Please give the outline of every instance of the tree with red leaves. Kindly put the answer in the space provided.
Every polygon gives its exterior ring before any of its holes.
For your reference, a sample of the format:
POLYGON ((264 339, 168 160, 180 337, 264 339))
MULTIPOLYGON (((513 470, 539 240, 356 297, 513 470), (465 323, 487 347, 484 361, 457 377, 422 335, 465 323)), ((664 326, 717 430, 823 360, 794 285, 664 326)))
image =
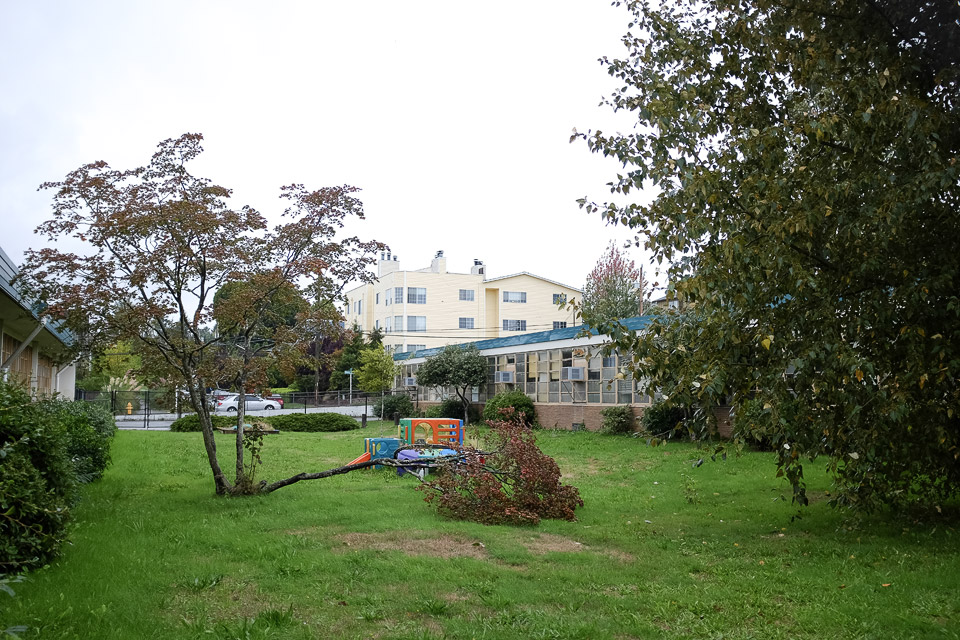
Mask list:
POLYGON ((544 454, 536 444, 534 432, 508 414, 505 420, 493 422, 485 443, 484 452, 468 447, 461 449, 464 455, 457 463, 445 465, 433 480, 420 485, 419 489, 426 491, 426 501, 436 505, 440 513, 458 519, 471 520, 486 524, 537 525, 541 518, 576 521, 574 510, 584 504, 577 488, 562 483, 560 470, 554 459, 544 454))
POLYGON ((601 323, 637 316, 643 313, 644 298, 647 293, 647 283, 644 279, 642 269, 638 268, 632 259, 620 252, 615 243, 611 242, 605 252, 589 275, 583 289, 582 302, 579 311, 585 324, 595 326, 601 323))
POLYGON ((28 252, 23 272, 23 286, 49 305, 44 312, 77 335, 77 347, 94 353, 121 340, 130 340, 154 377, 159 373, 189 390, 190 403, 200 417, 203 439, 217 494, 265 493, 285 485, 284 481, 253 486, 253 463, 245 468, 243 428, 236 429, 236 478, 229 482, 219 463, 205 391, 210 382, 234 374, 245 381, 262 368, 263 360, 299 350, 320 333, 338 330, 341 318, 334 305, 347 281, 369 278, 367 269, 384 244, 337 236, 349 217, 363 218, 362 205, 351 186, 329 187, 311 191, 298 184, 282 187, 281 196, 288 204, 283 214, 289 221, 268 231, 265 218, 248 205, 236 210, 229 205, 230 190, 188 172, 187 164, 202 152, 200 133, 162 141, 148 166, 116 171, 102 161, 85 165, 69 173, 62 181, 45 183, 41 188, 54 190, 53 217, 36 230, 54 243, 72 236, 90 250, 81 255, 50 248, 28 252), (302 297, 315 303, 298 315, 294 328, 269 319, 272 309, 302 297), (214 304, 214 293, 231 282, 231 295, 214 304), (226 339, 238 357, 220 359, 226 339), (222 370, 224 362, 233 363, 234 373, 222 370), (217 332, 209 330, 215 320, 217 332))

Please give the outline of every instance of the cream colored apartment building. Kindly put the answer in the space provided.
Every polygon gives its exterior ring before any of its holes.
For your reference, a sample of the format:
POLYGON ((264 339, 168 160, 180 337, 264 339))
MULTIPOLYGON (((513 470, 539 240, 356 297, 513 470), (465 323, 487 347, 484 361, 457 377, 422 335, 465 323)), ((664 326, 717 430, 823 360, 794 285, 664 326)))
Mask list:
POLYGON ((573 326, 576 319, 572 310, 559 308, 558 301, 580 297, 580 290, 527 272, 487 279, 485 264, 475 259, 469 273, 448 273, 446 259, 441 251, 436 254, 429 267, 413 271, 401 271, 398 257, 382 253, 378 265, 378 279, 348 291, 345 317, 348 326, 358 324, 365 333, 379 328, 383 333, 385 346, 393 352, 413 351, 458 343, 545 331, 573 326))

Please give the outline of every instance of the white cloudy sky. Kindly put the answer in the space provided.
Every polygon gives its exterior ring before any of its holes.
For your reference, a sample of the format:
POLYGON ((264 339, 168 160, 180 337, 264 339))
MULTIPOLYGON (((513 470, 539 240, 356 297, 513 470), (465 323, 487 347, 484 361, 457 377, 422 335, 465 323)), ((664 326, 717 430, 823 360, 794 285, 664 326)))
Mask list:
MULTIPOLYGON (((206 150, 192 170, 234 190, 235 205, 249 204, 276 220, 279 186, 298 181, 312 188, 345 183, 360 187, 368 219, 353 231, 362 237, 386 242, 408 270, 427 266, 436 250, 445 250, 450 271, 467 271, 474 258, 485 260, 491 277, 527 271, 579 287, 611 239, 621 242, 633 236, 627 229, 610 227, 577 208, 577 197, 603 198, 617 165, 568 140, 572 129, 628 129, 631 125, 597 104, 613 85, 596 58, 619 55, 628 16, 605 0, 522 0, 469 3, 442 1, 261 1, 0 0, 0 246, 19 264, 25 250, 45 242, 31 230, 49 214, 50 193, 36 191, 41 182, 58 179, 83 163, 101 159, 120 169, 146 164, 158 141, 188 132, 203 132, 206 150)), ((639 265, 647 262, 640 249, 631 250, 639 265)))

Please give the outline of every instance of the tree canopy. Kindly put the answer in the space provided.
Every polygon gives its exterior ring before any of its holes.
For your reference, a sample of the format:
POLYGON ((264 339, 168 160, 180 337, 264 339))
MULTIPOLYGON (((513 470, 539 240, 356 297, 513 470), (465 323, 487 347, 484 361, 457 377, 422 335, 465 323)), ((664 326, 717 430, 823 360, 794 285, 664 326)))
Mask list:
MULTIPOLYGON (((293 337, 276 335, 289 324, 272 317, 275 309, 299 304, 298 297, 314 301, 313 307, 320 310, 310 326, 336 326, 341 318, 321 313, 336 306, 315 302, 337 300, 346 282, 371 277, 367 269, 384 244, 338 235, 347 219, 364 215, 352 186, 328 187, 310 191, 297 183, 280 189, 287 206, 282 214, 288 221, 268 231, 265 217, 248 205, 236 210, 229 205, 230 190, 190 173, 187 165, 202 152, 200 134, 186 134, 160 143, 148 166, 118 171, 102 161, 80 166, 61 181, 41 185, 54 191, 53 216, 36 230, 53 242, 72 236, 88 250, 77 255, 51 247, 29 252, 22 274, 29 287, 50 304, 44 312, 60 320, 79 337, 78 346, 96 351, 99 346, 130 339, 143 358, 143 368, 164 372, 188 388, 192 406, 200 416, 203 438, 217 493, 245 493, 271 490, 280 484, 252 487, 252 473, 244 470, 243 429, 236 430, 236 480, 230 483, 220 467, 204 392, 209 381, 220 378, 223 363, 215 357, 225 335, 239 338, 244 347, 236 369, 243 376, 251 362, 253 339, 270 331, 270 354, 292 344, 293 337), (229 282, 232 291, 214 305, 214 293, 229 282), (219 336, 208 330, 216 319, 219 336)), ((302 312, 296 323, 307 320, 302 312)))
POLYGON ((583 290, 582 299, 579 311, 584 323, 592 326, 599 323, 642 315, 646 286, 641 269, 637 267, 634 261, 622 253, 615 243, 611 242, 593 269, 588 275, 583 290))
POLYGON ((457 345, 448 345, 438 354, 428 358, 417 368, 417 384, 424 386, 451 387, 460 399, 464 413, 464 425, 468 420, 468 408, 471 403, 466 393, 471 387, 482 387, 486 383, 487 369, 486 359, 474 345, 461 346, 457 345))
POLYGON ((381 346, 376 345, 359 353, 360 367, 358 374, 358 385, 361 390, 371 393, 379 393, 389 390, 393 385, 400 368, 394 361, 392 355, 381 346))
POLYGON ((617 347, 634 352, 636 373, 660 383, 669 399, 706 403, 759 401, 781 471, 793 482, 796 500, 805 503, 802 460, 826 455, 840 484, 836 503, 867 508, 917 501, 936 508, 960 488, 960 352, 958 348, 960 260, 960 133, 958 4, 946 1, 897 3, 881 0, 773 2, 713 0, 687 3, 627 2, 632 18, 622 57, 600 60, 620 86, 605 102, 637 119, 630 134, 575 133, 594 152, 617 158, 625 169, 610 183, 612 202, 582 201, 582 206, 613 223, 632 227, 657 260, 669 264, 670 294, 684 301, 693 312, 661 315, 644 335, 620 335, 617 347), (661 348, 674 330, 690 339, 675 349, 661 348), (630 201, 641 187, 657 194, 648 205, 630 201))

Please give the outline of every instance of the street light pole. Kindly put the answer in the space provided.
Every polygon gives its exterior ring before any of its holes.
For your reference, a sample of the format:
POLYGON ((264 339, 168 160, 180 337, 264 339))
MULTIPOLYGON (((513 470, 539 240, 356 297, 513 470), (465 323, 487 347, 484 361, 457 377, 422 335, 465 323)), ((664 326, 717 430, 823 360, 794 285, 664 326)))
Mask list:
POLYGON ((343 372, 349 376, 349 405, 352 406, 352 383, 353 373, 354 373, 352 369, 344 371, 346 372, 343 372))

